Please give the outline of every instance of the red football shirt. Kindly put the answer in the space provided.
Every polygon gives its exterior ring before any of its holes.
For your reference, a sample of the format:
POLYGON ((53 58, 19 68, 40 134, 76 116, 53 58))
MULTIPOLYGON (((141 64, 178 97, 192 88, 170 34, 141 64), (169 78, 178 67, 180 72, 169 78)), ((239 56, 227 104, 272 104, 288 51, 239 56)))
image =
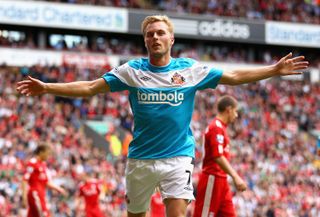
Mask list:
POLYGON ((36 158, 31 158, 28 162, 26 166, 25 174, 24 175, 24 180, 28 181, 29 187, 29 191, 36 190, 38 193, 40 197, 45 197, 45 192, 47 183, 49 180, 49 176, 47 167, 45 162, 42 161, 36 158))
POLYGON ((90 210, 99 209, 99 195, 101 191, 101 182, 95 179, 92 179, 80 184, 79 189, 79 195, 84 197, 86 206, 86 210, 90 210))
POLYGON ((163 203, 162 198, 160 192, 156 192, 156 193, 152 195, 150 207, 150 217, 161 217, 165 216, 165 205, 163 203))
POLYGON ((203 161, 203 167, 202 165, 203 172, 217 176, 222 177, 227 177, 227 175, 213 159, 217 158, 223 155, 228 161, 230 157, 229 148, 229 144, 230 140, 227 134, 227 125, 220 120, 216 118, 214 118, 212 122, 209 125, 206 131, 205 136, 205 153, 203 161))

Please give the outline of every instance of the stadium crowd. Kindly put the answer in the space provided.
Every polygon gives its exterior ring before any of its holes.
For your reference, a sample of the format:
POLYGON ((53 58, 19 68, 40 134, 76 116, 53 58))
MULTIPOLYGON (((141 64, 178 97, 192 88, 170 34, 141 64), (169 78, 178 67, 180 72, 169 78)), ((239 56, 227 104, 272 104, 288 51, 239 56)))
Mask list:
MULTIPOLYGON (((99 95, 86 99, 68 99, 46 95, 26 98, 18 95, 15 89, 16 82, 22 80, 21 68, 0 66, 0 169, 0 216, 13 217, 24 216, 25 210, 21 208, 21 182, 25 162, 32 156, 32 152, 38 144, 45 143, 52 147, 53 154, 47 163, 55 183, 63 186, 68 192, 69 197, 62 197, 54 192, 48 191, 48 200, 54 217, 82 216, 82 211, 74 205, 75 197, 81 174, 88 171, 95 172, 99 179, 103 180, 103 197, 101 208, 106 216, 126 216, 126 205, 124 197, 124 172, 126 157, 127 141, 117 135, 117 129, 124 128, 130 134, 132 127, 132 117, 126 92, 99 95), (108 115, 114 119, 115 126, 109 135, 119 141, 117 149, 122 152, 115 152, 97 148, 90 139, 86 137, 81 126, 81 120, 101 118, 108 115)), ((310 130, 320 130, 320 84, 306 81, 296 81, 272 79, 267 81, 235 87, 219 86, 216 90, 199 92, 196 100, 192 123, 192 128, 197 142, 196 153, 196 165, 194 173, 194 185, 196 185, 201 166, 202 148, 202 135, 208 123, 216 113, 213 107, 217 97, 227 93, 236 97, 240 102, 240 116, 237 122, 229 129, 232 140, 232 164, 248 184, 250 190, 234 196, 237 211, 240 217, 248 216, 281 216, 318 217, 320 213, 320 160, 316 153, 316 139, 310 134, 310 130)), ((74 80, 90 80, 101 76, 103 72, 64 66, 51 67, 33 66, 28 69, 34 77, 51 82, 68 82, 74 80)), ((192 214, 192 204, 187 215, 192 214)))
POLYGON ((119 7, 144 9, 148 9, 172 12, 183 14, 199 14, 229 17, 263 20, 269 20, 290 22, 309 23, 320 24, 320 0, 296 0, 292 1, 278 0, 268 0, 270 1, 260 0, 253 1, 245 0, 238 1, 230 0, 204 0, 200 1, 192 0, 153 0, 149 1, 145 0, 48 0, 52 2, 61 2, 75 4, 82 4, 97 5, 119 7))

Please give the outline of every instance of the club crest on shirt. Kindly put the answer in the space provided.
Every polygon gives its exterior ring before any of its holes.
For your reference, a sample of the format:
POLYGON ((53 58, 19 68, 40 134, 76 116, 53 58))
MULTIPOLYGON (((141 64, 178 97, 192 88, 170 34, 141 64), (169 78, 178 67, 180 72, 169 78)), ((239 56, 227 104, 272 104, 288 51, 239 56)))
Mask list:
POLYGON ((224 142, 224 136, 221 134, 217 134, 216 137, 218 143, 221 144, 224 142))
POLYGON ((185 83, 185 78, 183 76, 176 72, 173 76, 172 75, 171 82, 172 84, 181 85, 185 83))

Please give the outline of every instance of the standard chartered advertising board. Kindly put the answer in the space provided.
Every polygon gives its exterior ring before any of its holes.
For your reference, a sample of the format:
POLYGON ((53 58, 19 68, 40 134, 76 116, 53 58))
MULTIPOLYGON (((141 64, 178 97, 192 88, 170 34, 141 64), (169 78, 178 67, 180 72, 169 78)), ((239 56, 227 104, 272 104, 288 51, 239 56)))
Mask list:
POLYGON ((0 0, 0 24, 13 24, 31 26, 53 27, 60 28, 75 29, 111 32, 127 32, 128 28, 128 13, 127 9, 123 9, 107 7, 103 7, 83 5, 60 4, 47 2, 31 1, 16 1, 0 0))

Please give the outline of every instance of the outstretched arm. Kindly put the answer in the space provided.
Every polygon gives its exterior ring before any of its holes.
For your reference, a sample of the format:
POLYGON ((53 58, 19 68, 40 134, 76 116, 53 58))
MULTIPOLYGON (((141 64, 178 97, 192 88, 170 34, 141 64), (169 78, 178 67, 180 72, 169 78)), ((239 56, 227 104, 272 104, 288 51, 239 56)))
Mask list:
POLYGON ((219 165, 222 170, 232 177, 234 183, 237 190, 240 191, 244 191, 248 188, 247 187, 245 183, 235 170, 232 167, 228 161, 224 156, 219 156, 221 157, 215 158, 215 162, 219 165))
POLYGON ((95 95, 101 93, 107 92, 110 90, 109 85, 105 82, 103 78, 101 78, 91 81, 79 81, 67 83, 45 83, 37 79, 28 76, 28 79, 17 83, 17 88, 16 88, 18 92, 27 96, 34 96, 43 94, 47 93, 55 95, 71 97, 86 97, 95 95))
POLYGON ((219 83, 221 84, 236 85, 241 84, 258 81, 264 79, 275 76, 293 75, 302 73, 296 70, 302 70, 308 68, 309 62, 304 60, 304 56, 300 56, 292 58, 292 53, 289 53, 288 55, 280 59, 276 64, 267 66, 247 69, 241 69, 229 71, 224 72, 219 83))

